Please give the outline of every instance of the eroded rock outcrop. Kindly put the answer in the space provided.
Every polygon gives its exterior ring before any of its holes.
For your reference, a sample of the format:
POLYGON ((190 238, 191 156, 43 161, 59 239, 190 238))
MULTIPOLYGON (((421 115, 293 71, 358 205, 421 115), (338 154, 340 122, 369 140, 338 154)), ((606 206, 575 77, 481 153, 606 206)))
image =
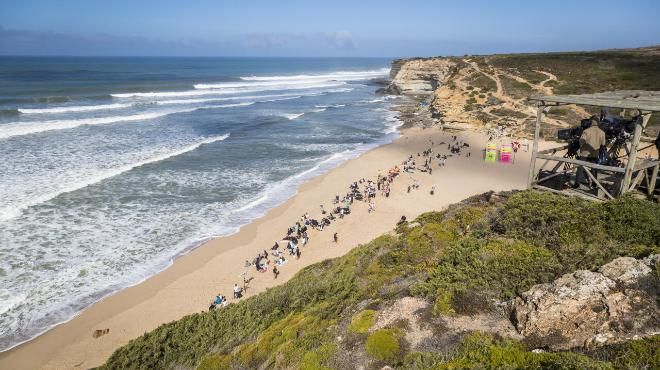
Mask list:
POLYGON ((660 311, 657 301, 657 296, 659 284, 654 262, 658 258, 654 256, 643 260, 626 257, 618 258, 600 268, 598 272, 594 272, 583 270, 564 275, 552 283, 536 285, 512 302, 512 319, 519 333, 534 345, 549 348, 553 350, 564 350, 579 347, 589 348, 660 333, 660 311))
POLYGON ((393 63, 391 74, 392 81, 388 89, 389 93, 402 94, 427 94, 431 93, 446 81, 455 69, 456 63, 447 58, 430 58, 428 59, 420 59, 398 60, 393 63))

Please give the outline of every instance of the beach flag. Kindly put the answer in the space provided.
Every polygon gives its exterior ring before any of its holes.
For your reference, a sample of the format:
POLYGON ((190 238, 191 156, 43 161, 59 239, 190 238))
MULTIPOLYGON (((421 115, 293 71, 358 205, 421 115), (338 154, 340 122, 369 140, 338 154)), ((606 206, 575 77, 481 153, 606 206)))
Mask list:
POLYGON ((497 148, 495 144, 493 143, 488 143, 486 147, 484 161, 486 162, 493 163, 497 161, 497 148))
POLYGON ((500 162, 508 163, 512 163, 513 156, 512 153, 513 152, 510 144, 502 144, 500 151, 500 162))

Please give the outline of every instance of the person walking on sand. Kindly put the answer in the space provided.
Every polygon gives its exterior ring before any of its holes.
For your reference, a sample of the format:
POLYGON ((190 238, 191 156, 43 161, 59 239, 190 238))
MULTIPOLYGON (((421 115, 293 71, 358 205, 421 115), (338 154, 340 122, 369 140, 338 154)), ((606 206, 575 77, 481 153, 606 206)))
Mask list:
POLYGON ((336 243, 338 242, 338 234, 336 231, 333 236, 333 240, 335 244, 336 243))
POLYGON ((240 298, 241 294, 241 288, 236 284, 235 284, 233 289, 233 293, 234 299, 236 299, 240 298))
POLYGON ((279 271, 277 268, 277 266, 274 266, 273 269, 273 274, 275 279, 277 279, 280 272, 279 271))

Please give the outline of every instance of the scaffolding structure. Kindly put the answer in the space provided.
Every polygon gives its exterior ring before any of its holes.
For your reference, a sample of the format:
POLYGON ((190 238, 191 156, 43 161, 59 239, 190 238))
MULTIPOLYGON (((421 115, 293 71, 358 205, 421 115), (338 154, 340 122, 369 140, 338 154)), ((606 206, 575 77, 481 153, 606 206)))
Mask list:
POLYGON ((657 197, 656 190, 660 160, 648 158, 638 158, 638 153, 654 146, 652 138, 644 137, 643 133, 653 112, 660 112, 660 91, 617 90, 609 92, 578 95, 532 96, 528 99, 537 102, 537 113, 532 154, 528 179, 528 188, 549 191, 562 194, 573 195, 595 200, 608 200, 633 191, 642 192, 651 198, 657 197), (620 109, 623 114, 627 111, 635 111, 637 118, 632 136, 614 154, 621 164, 620 166, 598 164, 572 157, 568 154, 568 144, 550 149, 539 150, 539 138, 543 117, 551 108, 569 104, 606 108, 620 109), (574 176, 578 170, 582 170, 588 177, 593 187, 588 189, 575 188, 567 185, 567 180, 574 176), (538 168, 537 161, 544 161, 538 168), (649 145, 640 147, 640 142, 649 145))

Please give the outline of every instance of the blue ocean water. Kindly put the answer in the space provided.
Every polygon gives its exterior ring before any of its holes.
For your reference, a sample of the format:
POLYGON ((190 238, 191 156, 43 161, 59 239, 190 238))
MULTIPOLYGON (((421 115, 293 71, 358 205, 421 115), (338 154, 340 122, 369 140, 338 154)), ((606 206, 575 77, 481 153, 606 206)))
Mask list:
POLYGON ((376 80, 388 77, 389 59, 238 58, 11 58, 0 58, 0 350, 7 349, 67 320, 100 298, 143 280, 168 266, 174 258, 214 236, 229 234, 293 195, 301 183, 370 148, 394 139, 398 123, 390 109, 390 99, 376 95, 376 80))

